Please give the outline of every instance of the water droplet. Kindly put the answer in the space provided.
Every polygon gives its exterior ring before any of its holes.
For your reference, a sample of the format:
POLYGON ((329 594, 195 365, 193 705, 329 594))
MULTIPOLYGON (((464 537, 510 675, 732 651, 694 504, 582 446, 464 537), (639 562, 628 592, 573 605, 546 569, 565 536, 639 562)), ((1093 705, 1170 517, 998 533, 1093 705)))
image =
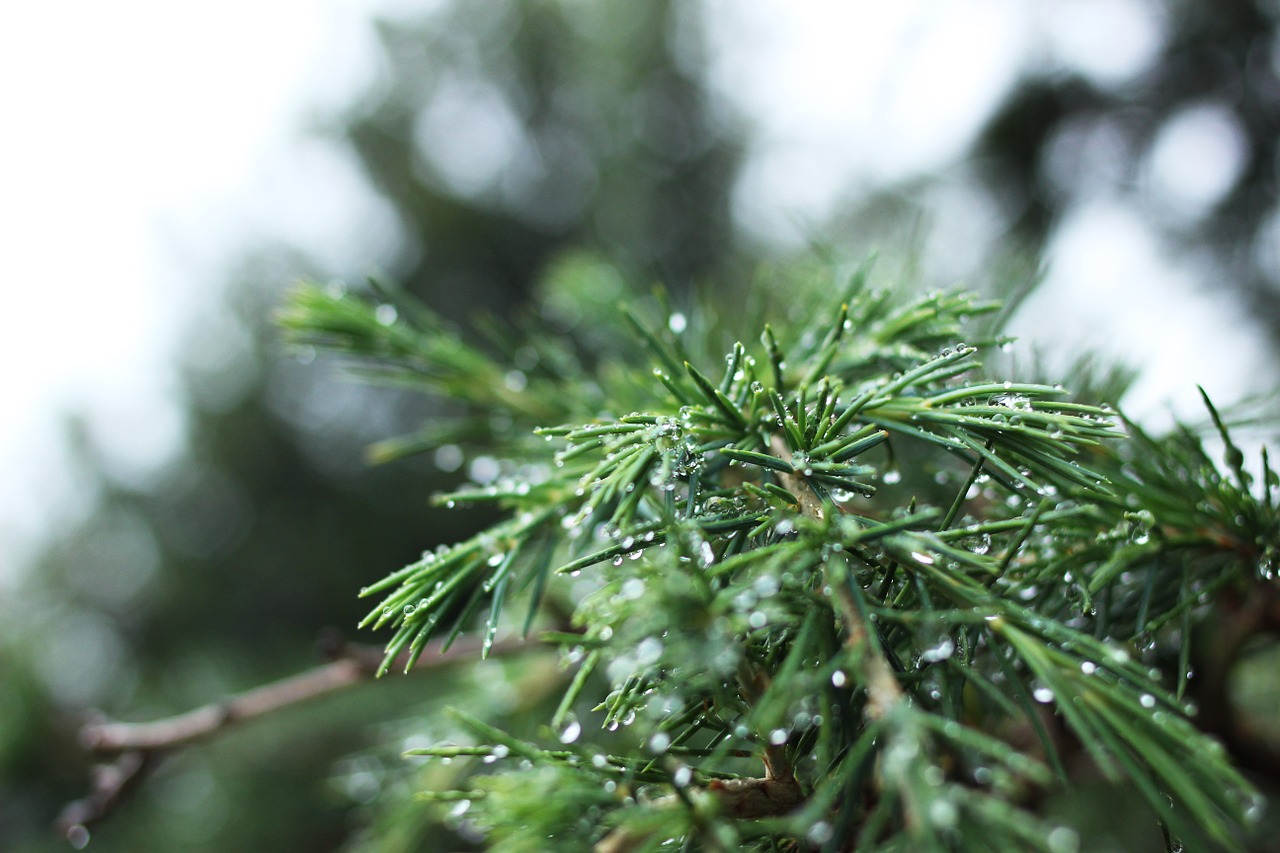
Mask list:
POLYGON ((778 578, 772 575, 763 575, 754 582, 753 587, 755 594, 762 598, 767 598, 776 594, 780 588, 780 584, 778 578))
POLYGON ((652 752, 659 754, 664 753, 671 743, 671 737, 665 732, 660 731, 653 734, 649 741, 649 747, 652 752))
POLYGON ((932 565, 936 562, 933 557, 925 553, 913 551, 911 552, 911 556, 915 561, 924 565, 932 565))
POLYGON ((832 825, 824 821, 819 821, 812 826, 807 832, 806 837, 811 844, 818 845, 823 845, 830 841, 833 836, 833 830, 832 825))
POLYGON ((771 731, 769 735, 769 740, 770 744, 777 746, 785 744, 788 738, 788 734, 787 730, 780 728, 771 731))
POLYGON ((1054 693, 1049 687, 1041 686, 1033 689, 1033 698, 1038 702, 1044 704, 1052 702, 1054 698, 1054 693))
POLYGON ((847 682, 847 674, 842 670, 836 669, 831 676, 832 685, 838 688, 843 687, 847 682))
POLYGON ((662 641, 655 637, 650 636, 644 639, 637 646, 635 652, 635 658, 638 665, 645 666, 650 665, 658 661, 662 654, 664 647, 662 641))
POLYGON ((77 824, 66 830, 66 839, 71 846, 77 850, 83 850, 89 843, 91 839, 90 833, 86 827, 80 824, 77 824))
POLYGON ((560 742, 566 744, 576 742, 582 732, 582 727, 580 723, 574 715, 570 714, 565 717, 566 721, 560 730, 559 737, 560 742))
POLYGON ((1153 695, 1144 693, 1139 700, 1142 707, 1149 709, 1154 708, 1156 704, 1156 700, 1153 695))
POLYGON ((928 649, 921 653, 921 660, 925 662, 935 662, 948 659, 952 656, 955 650, 955 643, 948 637, 941 640, 938 644, 928 649))
POLYGON ((487 485, 495 481, 501 474, 500 464, 494 457, 485 455, 477 457, 471 462, 468 468, 468 477, 478 484, 487 485))
POLYGON ((688 322, 686 316, 682 313, 678 312, 674 312, 669 316, 667 325, 670 331, 675 334, 681 334, 687 327, 688 322))
POLYGON ((445 444, 437 448, 433 455, 433 460, 436 467, 443 472, 449 473, 457 470, 463 464, 464 458, 462 451, 456 444, 445 444))
POLYGON ((398 316, 398 312, 394 305, 384 303, 377 306, 375 310, 375 320, 381 325, 388 326, 394 323, 398 316))
POLYGON ((1088 675, 1094 674, 1097 670, 1097 665, 1090 661, 1085 661, 1081 663, 1080 668, 1083 674, 1088 675))
POLYGON ((1051 853, 1078 853, 1080 841, 1078 834, 1073 829, 1063 826, 1059 826, 1050 831, 1045 840, 1051 853))
POLYGON ((940 828, 950 828, 954 826, 958 818, 958 808, 950 799, 938 798, 931 802, 928 809, 931 821, 940 828))
POLYGON ((892 469, 883 473, 882 480, 886 485, 893 485, 899 483, 902 478, 901 472, 896 469, 892 469))
POLYGON ((673 773, 673 783, 678 787, 686 787, 691 783, 693 775, 691 769, 686 765, 682 765, 673 773))
POLYGON ((518 370, 511 370, 504 375, 503 384, 510 391, 517 393, 524 391, 526 389, 528 382, 526 374, 522 371, 518 370))

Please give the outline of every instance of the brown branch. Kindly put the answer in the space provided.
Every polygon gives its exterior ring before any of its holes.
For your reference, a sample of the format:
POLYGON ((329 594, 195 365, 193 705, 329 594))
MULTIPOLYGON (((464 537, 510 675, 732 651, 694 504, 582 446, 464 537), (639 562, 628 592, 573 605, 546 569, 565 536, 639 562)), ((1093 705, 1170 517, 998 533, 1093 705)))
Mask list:
MULTIPOLYGON (((218 733, 227 728, 333 693, 374 678, 383 658, 382 653, 375 648, 342 644, 330 650, 332 661, 301 673, 254 688, 222 701, 212 703, 172 717, 141 723, 93 721, 81 728, 80 743, 93 754, 108 754, 131 750, 156 751, 182 746, 218 733)), ((429 644, 409 671, 414 673, 436 670, 462 660, 472 660, 479 656, 483 645, 478 638, 461 638, 443 652, 441 641, 429 644)), ((500 655, 529 648, 532 644, 519 638, 494 643, 490 653, 500 655)), ((392 664, 392 669, 404 669, 407 652, 392 664)))
MULTIPOLYGON (((128 791, 138 784, 158 757, 165 753, 230 730, 234 726, 373 680, 384 658, 381 650, 331 639, 323 644, 330 661, 311 669, 172 717, 137 723, 93 719, 83 725, 78 736, 87 753, 98 756, 114 756, 114 760, 94 766, 90 794, 65 806, 54 824, 61 835, 74 843, 88 839, 87 827, 109 815, 128 791)), ((484 645, 479 638, 459 638, 446 650, 442 639, 428 644, 408 672, 419 673, 437 670, 464 661, 478 659, 484 645)), ((501 656, 541 646, 537 643, 513 638, 493 643, 488 654, 501 656)), ((406 651, 392 665, 392 669, 404 670, 408 657, 406 651)))
POLYGON ((81 849, 87 844, 89 837, 88 827, 112 811, 116 806, 145 776, 154 754, 138 750, 130 750, 120 754, 113 762, 94 765, 91 772, 90 792, 83 798, 72 802, 63 807, 55 822, 56 831, 76 848, 81 849))
MULTIPOLYGON (((766 742, 764 749, 763 760, 765 773, 762 781, 767 780, 772 782, 796 784, 793 767, 787 755, 784 746, 766 742)), ((739 675, 739 687, 743 699, 749 705, 755 705, 768 689, 770 682, 769 675, 757 665, 744 662, 739 675)), ((714 781, 710 787, 715 787, 714 781)))
MULTIPOLYGON (((845 644, 854 654, 867 695, 866 715, 874 720, 881 719, 902 700, 904 694, 890 663, 874 646, 868 625, 852 596, 844 584, 831 582, 829 577, 824 580, 832 588, 848 632, 845 644)), ((802 476, 797 474, 779 473, 778 477, 782 486, 796 496, 802 513, 813 520, 822 520, 826 517, 824 504, 802 476)), ((771 451, 780 458, 788 458, 791 452, 781 436, 774 435, 770 444, 771 451)))

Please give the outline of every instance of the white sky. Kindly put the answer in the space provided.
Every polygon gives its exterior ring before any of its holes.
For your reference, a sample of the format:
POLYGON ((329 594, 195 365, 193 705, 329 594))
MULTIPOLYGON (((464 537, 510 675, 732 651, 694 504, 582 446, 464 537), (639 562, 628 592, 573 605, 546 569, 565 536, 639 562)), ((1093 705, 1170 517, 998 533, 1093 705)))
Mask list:
MULTIPOLYGON (((219 278, 215 266, 245 235, 283 231, 313 248, 347 251, 378 222, 376 202, 360 195, 349 165, 298 138, 304 114, 349 99, 374 72, 367 12, 415 3, 347 0, 225 0, 221 3, 79 2, 0 4, 0 255, 5 325, 0 347, 0 585, 49 520, 74 516, 93 496, 61 463, 60 418, 70 411, 88 411, 96 439, 108 445, 123 467, 144 470, 180 445, 184 428, 171 365, 184 318, 219 278)), ((793 241, 850 195, 877 181, 943 168, 958 154, 1022 67, 1047 60, 1082 69, 1105 86, 1136 73, 1160 43, 1158 6, 1141 0, 1001 0, 789 3, 784 0, 706 0, 717 33, 715 74, 723 91, 756 122, 759 137, 738 192, 738 213, 747 229, 793 241)), ((1074 213, 1052 245, 1056 271, 1018 324, 1031 338, 1065 349, 1125 342, 1119 349, 1150 369, 1140 402, 1194 411, 1194 380, 1226 399, 1274 384, 1265 348, 1253 327, 1197 290, 1191 273, 1171 268, 1139 215, 1106 201, 1074 213), (1188 345, 1208 318, 1224 329, 1212 351, 1188 345), (1167 298, 1168 282, 1190 294, 1186 303, 1167 298), (1103 302, 1122 295, 1120 312, 1103 302), (1152 293, 1164 308, 1151 317, 1152 293)), ((1182 164, 1231 134, 1205 122, 1170 140, 1153 165, 1154 179, 1181 173, 1178 144, 1208 137, 1182 164)), ((1174 183, 1171 193, 1205 192, 1174 183)))
MULTIPOLYGON (((1160 4, 1151 0, 900 0, 896 3, 766 0, 710 0, 719 38, 714 69, 720 90, 756 120, 759 138, 739 188, 738 212, 748 230, 787 245, 802 245, 812 223, 871 186, 920 174, 947 172, 1019 73, 1029 67, 1059 67, 1080 72, 1102 87, 1122 84, 1144 70, 1162 44, 1164 23, 1160 4)), ((1204 415, 1196 383, 1222 403, 1275 388, 1278 379, 1271 351, 1260 329, 1202 277, 1207 272, 1176 265, 1140 212, 1106 193, 1068 215, 1049 243, 1050 275, 1015 318, 1010 330, 1060 366, 1088 349, 1116 355, 1143 369, 1140 381, 1126 402, 1130 413, 1158 425, 1169 424, 1171 412, 1197 420, 1204 415)), ((1219 105, 1203 105, 1175 116, 1158 136, 1144 176, 1164 204, 1196 215, 1232 187, 1242 163, 1242 134, 1219 105)), ((981 221, 942 222, 936 228, 982 233, 981 221)), ((962 218, 982 212, 953 207, 949 215, 962 218)))
POLYGON ((201 275, 189 262, 232 250, 237 214, 270 180, 266 170, 287 149, 307 106, 354 93, 372 69, 363 12, 373 5, 339 0, 228 0, 215 4, 172 3, 161 0, 0 4, 0 217, 3 307, 8 327, 0 337, 0 471, 0 583, 48 517, 74 516, 89 500, 88 484, 72 481, 62 460, 62 423, 67 412, 86 411, 100 439, 113 444, 123 466, 146 468, 180 445, 183 427, 171 366, 182 322, 201 288, 217 282, 216 273, 201 275))

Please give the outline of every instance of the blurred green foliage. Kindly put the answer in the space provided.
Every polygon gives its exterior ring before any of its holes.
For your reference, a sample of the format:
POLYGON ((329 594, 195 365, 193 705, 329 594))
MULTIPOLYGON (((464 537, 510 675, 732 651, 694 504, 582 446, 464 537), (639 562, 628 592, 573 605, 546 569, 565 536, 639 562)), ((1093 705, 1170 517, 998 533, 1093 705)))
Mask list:
MULTIPOLYGON (((364 447, 431 413, 393 390, 372 391, 341 382, 324 364, 304 365, 281 355, 271 321, 282 288, 301 275, 359 275, 363 270, 324 269, 282 246, 250 249, 214 309, 235 328, 240 350, 221 376, 193 360, 187 371, 191 406, 187 454, 146 482, 119 481, 74 423, 69 435, 99 499, 93 513, 38 558, 15 601, 1 603, 0 655, 7 685, 0 703, 0 848, 25 851, 63 848, 50 828, 62 805, 85 794, 90 771, 75 734, 87 706, 126 720, 167 716, 315 664, 319 632, 336 627, 350 635, 362 609, 354 591, 394 566, 487 520, 485 511, 443 517, 427 496, 467 475, 425 460, 369 468, 364 447)), ((386 272, 451 318, 509 311, 523 300, 549 262, 568 246, 596 245, 638 277, 688 283, 738 261, 728 210, 741 137, 708 96, 700 72, 697 8, 675 3, 606 6, 513 0, 495 4, 449 4, 411 19, 377 23, 384 72, 371 91, 327 122, 321 134, 355 154, 369 182, 394 207, 402 239, 386 272)), ((351 762, 379 725, 421 716, 438 687, 399 679, 355 690, 349 696, 289 712, 169 759, 105 824, 92 828, 94 850, 339 849, 367 819, 366 795, 394 754, 376 754, 372 773, 351 762)), ((500 669, 471 701, 492 708, 511 687, 500 669)), ((190 333, 198 346, 210 330, 203 322, 190 333)), ((573 322, 571 304, 561 304, 561 322, 573 322)))
MULTIPOLYGON (((440 541, 460 539, 489 520, 481 510, 446 516, 429 506, 428 494, 459 483, 468 473, 429 460, 366 468, 364 445, 411 428, 435 410, 392 389, 370 390, 338 382, 326 363, 306 366, 281 356, 269 319, 285 286, 302 275, 358 277, 367 270, 324 269, 282 246, 248 250, 216 308, 237 332, 239 353, 222 375, 187 364, 190 429, 186 456, 145 482, 118 480, 75 423, 68 428, 97 507, 36 560, 17 595, 0 607, 0 849, 20 851, 65 849, 48 828, 63 804, 83 794, 90 771, 75 734, 86 705, 129 720, 168 715, 311 665, 318 632, 336 626, 349 635, 363 610, 354 590, 440 541)), ((451 319, 512 311, 551 266, 584 262, 565 250, 588 247, 607 257, 631 281, 661 280, 679 294, 697 280, 732 281, 758 259, 732 226, 732 193, 750 128, 710 91, 705 69, 705 7, 698 3, 596 4, 539 0, 444 4, 414 19, 378 23, 384 75, 371 91, 328 120, 320 133, 356 155, 368 181, 396 212, 400 241, 385 272, 451 319)), ((413 805, 391 797, 382 812, 369 804, 381 785, 421 786, 402 777, 395 733, 435 725, 437 683, 398 678, 259 723, 173 757, 107 823, 93 829, 94 850, 422 849, 413 805)), ((1226 71, 1218 91, 1243 91, 1252 150, 1247 180, 1218 215, 1193 223, 1227 260, 1246 258, 1275 198, 1275 179, 1259 166, 1273 156, 1275 135, 1255 47, 1275 39, 1276 17, 1258 4, 1235 2, 1231 14, 1209 22, 1189 3, 1169 10, 1177 37, 1157 69, 1133 89, 1097 93, 1068 78, 1033 81, 1006 104, 978 147, 996 188, 1012 201, 1006 215, 1034 247, 1052 218, 1050 194, 1033 189, 1052 128, 1104 109, 1127 121, 1144 113, 1126 108, 1152 91, 1178 99, 1203 95, 1203 75, 1185 73, 1187 55, 1226 71)), ((544 671, 493 664, 447 682, 461 700, 517 719, 528 709, 517 700, 544 671)), ((567 328, 581 321, 580 301, 605 296, 586 285, 549 301, 549 321, 567 328)), ((859 221, 905 221, 894 189, 859 221)), ((1254 304, 1279 317, 1257 275, 1243 276, 1254 304)), ((442 844, 465 850, 468 840, 457 833, 442 844)))

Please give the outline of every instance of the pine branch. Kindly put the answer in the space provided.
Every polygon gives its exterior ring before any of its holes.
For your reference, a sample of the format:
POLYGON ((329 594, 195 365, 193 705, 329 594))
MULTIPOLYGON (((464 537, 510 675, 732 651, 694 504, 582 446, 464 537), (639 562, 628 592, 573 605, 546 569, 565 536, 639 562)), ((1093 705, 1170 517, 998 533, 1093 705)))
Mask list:
MULTIPOLYGON (((1210 418, 1229 451, 1226 477, 1186 431, 1165 442, 1116 427, 1112 409, 1076 401, 1058 385, 984 379, 976 355, 999 337, 956 343, 967 318, 998 307, 960 292, 933 293, 902 303, 858 274, 830 305, 825 291, 781 288, 761 295, 761 348, 752 350, 733 331, 717 345, 725 320, 698 316, 648 322, 640 308, 587 319, 583 325, 618 330, 625 322, 652 364, 638 367, 621 336, 590 366, 561 359, 532 400, 499 391, 503 367, 438 329, 382 328, 370 306, 315 298, 289 321, 300 339, 335 345, 514 427, 506 437, 486 432, 469 445, 499 455, 496 477, 442 497, 444 503, 493 503, 509 517, 471 539, 424 557, 364 591, 379 598, 364 624, 394 629, 382 669, 468 627, 480 613, 491 637, 509 597, 528 589, 536 606, 548 586, 584 574, 560 589, 585 633, 565 641, 579 667, 552 721, 569 745, 583 732, 572 710, 589 697, 607 730, 636 724, 645 736, 618 735, 612 751, 542 749, 472 719, 477 746, 433 748, 422 754, 518 756, 527 768, 470 777, 495 850, 521 850, 515 839, 572 837, 603 852, 649 847, 666 838, 728 851, 744 843, 937 850, 974 838, 994 849, 1058 850, 1072 837, 1035 814, 1033 793, 1071 781, 1044 714, 1070 730, 1105 777, 1138 790, 1158 822, 1187 843, 1231 848, 1253 808, 1253 790, 1183 712, 1182 689, 1165 689, 1140 638, 1175 626, 1188 638, 1201 596, 1271 574, 1277 561, 1276 478, 1266 461, 1260 498, 1217 411, 1210 418), (527 774, 541 774, 562 792, 554 808, 530 790, 527 774), (520 437, 537 405, 544 443, 520 437), (1009 731, 1034 731, 1040 750, 1007 742, 1009 731)), ((1233 634, 1221 649, 1235 655, 1241 639, 1233 634)))

